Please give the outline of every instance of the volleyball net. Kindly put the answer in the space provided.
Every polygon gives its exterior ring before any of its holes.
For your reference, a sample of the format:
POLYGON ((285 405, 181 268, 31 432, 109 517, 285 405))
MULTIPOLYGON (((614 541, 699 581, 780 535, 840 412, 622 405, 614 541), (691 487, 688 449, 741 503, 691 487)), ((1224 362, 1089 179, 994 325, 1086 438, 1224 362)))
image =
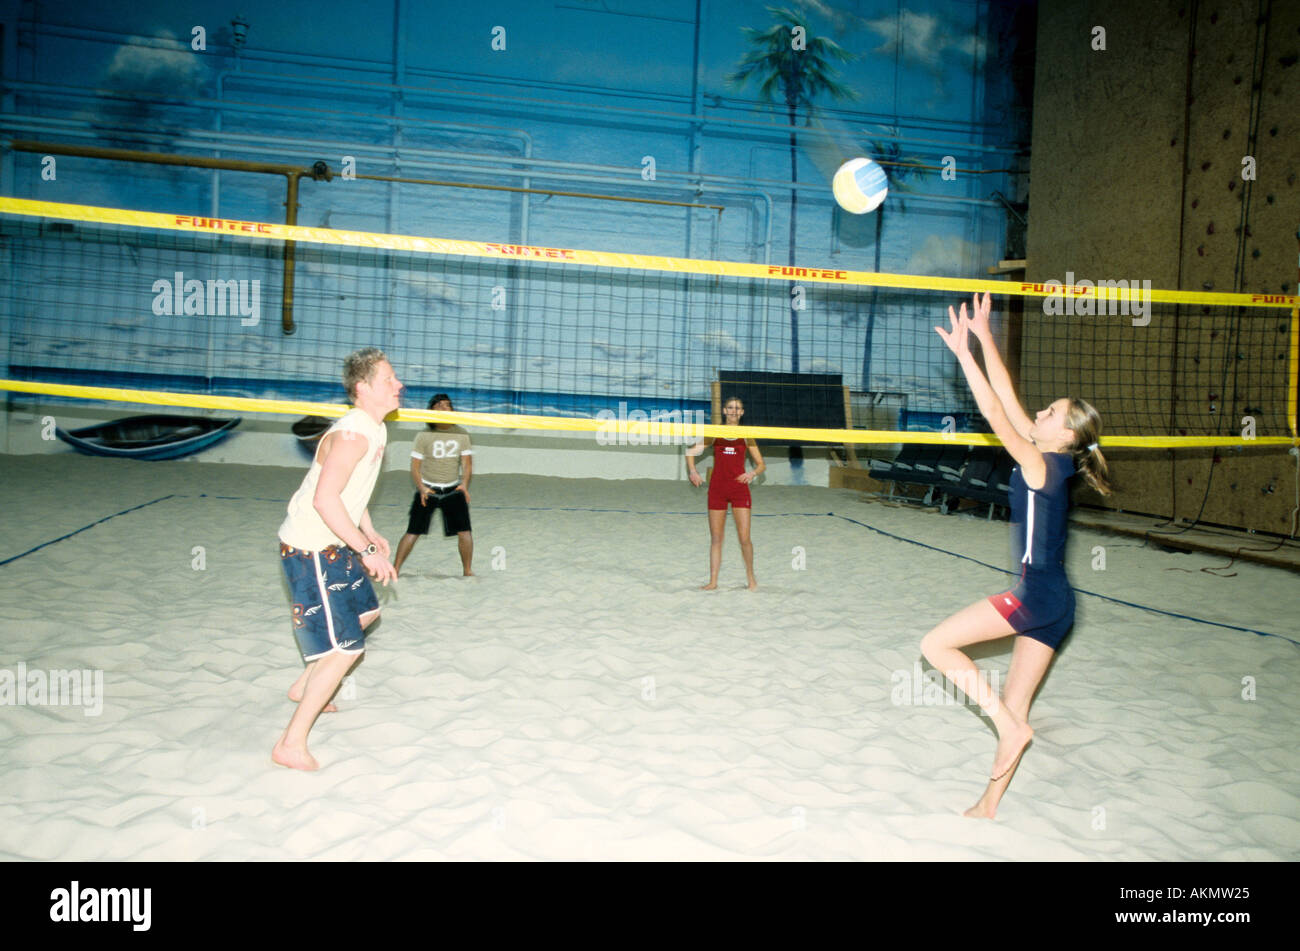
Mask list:
POLYGON ((1173 292, 1127 281, 1070 281, 1061 285, 868 273, 836 268, 703 260, 351 231, 0 198, 1 348, 8 365, 0 389, 50 397, 287 414, 336 415, 344 410, 339 375, 343 355, 366 345, 384 348, 409 392, 397 419, 454 421, 465 425, 684 437, 730 434, 795 443, 991 442, 955 360, 932 328, 947 323, 946 308, 987 290, 1004 356, 1031 411, 1059 396, 1075 394, 1095 404, 1104 418, 1106 446, 1289 445, 1295 441, 1300 337, 1296 296, 1173 292), (746 396, 745 427, 720 428, 719 401, 735 392, 746 396), (451 393, 458 413, 438 415, 422 409, 435 391, 451 393))

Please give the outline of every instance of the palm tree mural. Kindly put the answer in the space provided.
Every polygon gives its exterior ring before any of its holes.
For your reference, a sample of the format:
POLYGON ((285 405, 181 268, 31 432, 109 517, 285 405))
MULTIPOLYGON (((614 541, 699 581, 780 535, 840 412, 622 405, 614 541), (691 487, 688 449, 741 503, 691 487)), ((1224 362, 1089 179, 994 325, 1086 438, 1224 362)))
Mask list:
MULTIPOLYGON (((753 47, 742 59, 735 72, 728 76, 728 81, 738 87, 757 80, 759 94, 769 102, 783 101, 789 117, 790 133, 791 184, 798 183, 797 128, 799 110, 804 112, 806 126, 811 124, 815 98, 824 94, 842 102, 858 98, 854 90, 837 81, 833 62, 849 62, 854 56, 829 38, 815 36, 806 24, 808 18, 790 9, 766 7, 777 23, 764 30, 745 26, 742 31, 753 47)), ((794 266, 797 228, 797 189, 792 189, 788 262, 794 266)), ((792 372, 799 372, 798 312, 790 307, 792 372)))
MULTIPOLYGON (((916 157, 904 156, 897 140, 872 140, 870 144, 872 156, 885 173, 891 199, 900 193, 913 190, 906 180, 924 173, 923 161, 916 157)), ((879 286, 873 286, 868 308, 863 357, 861 389, 866 392, 871 389, 870 380, 873 337, 879 291, 879 286)), ((875 225, 874 272, 881 272, 883 225, 886 209, 891 203, 888 199, 875 210, 875 225)), ((906 203, 900 200, 894 204, 899 212, 906 212, 906 203)), ((886 135, 897 136, 898 129, 885 129, 886 135)))

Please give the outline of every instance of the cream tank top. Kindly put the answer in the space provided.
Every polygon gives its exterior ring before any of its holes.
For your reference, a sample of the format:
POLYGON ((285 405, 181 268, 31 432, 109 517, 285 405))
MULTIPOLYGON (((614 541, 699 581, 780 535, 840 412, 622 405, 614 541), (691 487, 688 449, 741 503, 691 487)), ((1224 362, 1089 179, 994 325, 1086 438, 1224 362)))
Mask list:
MULTIPOLYGON (((353 432, 365 438, 369 444, 366 455, 359 461, 340 496, 353 524, 357 525, 365 511, 382 467, 387 435, 386 426, 381 422, 377 423, 364 411, 354 408, 334 423, 321 438, 337 432, 353 432)), ((286 517, 279 529, 279 539, 286 544, 306 551, 319 551, 334 545, 346 545, 325 524, 312 505, 322 469, 318 456, 313 462, 301 485, 289 502, 286 517)))

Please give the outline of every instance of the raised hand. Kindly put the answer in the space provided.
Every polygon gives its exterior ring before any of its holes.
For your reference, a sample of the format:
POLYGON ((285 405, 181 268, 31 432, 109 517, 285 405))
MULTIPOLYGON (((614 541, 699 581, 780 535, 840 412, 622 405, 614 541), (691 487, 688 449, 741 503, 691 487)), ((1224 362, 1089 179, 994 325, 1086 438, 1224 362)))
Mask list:
POLYGON ((986 292, 981 299, 978 294, 973 295, 972 307, 973 311, 969 321, 970 329, 978 338, 982 339, 991 334, 991 329, 989 319, 991 308, 991 296, 986 292))
POLYGON ((950 319, 951 328, 947 331, 940 327, 934 328, 948 347, 959 359, 964 355, 969 353, 968 340, 968 334, 970 327, 970 321, 967 316, 966 305, 962 303, 959 316, 950 305, 948 311, 950 319))

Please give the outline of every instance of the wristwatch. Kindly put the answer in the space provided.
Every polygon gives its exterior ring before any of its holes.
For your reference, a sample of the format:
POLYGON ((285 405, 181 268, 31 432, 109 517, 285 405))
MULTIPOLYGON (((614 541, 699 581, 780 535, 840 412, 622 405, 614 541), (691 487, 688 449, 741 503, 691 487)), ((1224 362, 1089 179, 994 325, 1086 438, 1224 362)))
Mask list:
POLYGON ((376 554, 378 550, 377 546, 373 543, 369 543, 366 548, 358 550, 359 549, 353 549, 363 558, 369 555, 376 554))

